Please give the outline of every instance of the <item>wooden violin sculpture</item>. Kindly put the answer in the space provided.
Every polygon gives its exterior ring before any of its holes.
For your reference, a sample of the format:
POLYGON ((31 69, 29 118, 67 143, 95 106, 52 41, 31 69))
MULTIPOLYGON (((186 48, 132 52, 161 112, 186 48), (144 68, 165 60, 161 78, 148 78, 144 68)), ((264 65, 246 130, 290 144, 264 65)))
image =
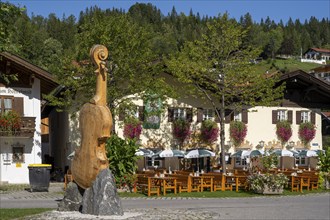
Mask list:
POLYGON ((97 79, 96 80, 96 91, 94 96, 89 102, 84 104, 80 112, 79 120, 81 136, 81 146, 76 149, 74 157, 72 161, 71 169, 74 181, 82 188, 85 189, 91 186, 96 177, 101 170, 109 168, 109 162, 107 158, 105 148, 106 140, 110 137, 110 133, 112 128, 112 116, 110 110, 107 106, 106 100, 107 88, 107 70, 105 61, 108 56, 108 49, 102 45, 94 45, 90 51, 90 56, 97 68, 95 71, 97 79))

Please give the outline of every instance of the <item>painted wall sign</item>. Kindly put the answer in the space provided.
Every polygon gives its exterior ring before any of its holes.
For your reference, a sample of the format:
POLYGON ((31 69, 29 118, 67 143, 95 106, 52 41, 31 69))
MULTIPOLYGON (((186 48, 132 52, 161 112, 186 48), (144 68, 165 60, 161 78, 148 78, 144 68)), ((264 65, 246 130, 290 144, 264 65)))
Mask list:
POLYGON ((10 88, 0 87, 0 95, 7 95, 20 94, 31 95, 32 93, 32 89, 26 88, 10 88))

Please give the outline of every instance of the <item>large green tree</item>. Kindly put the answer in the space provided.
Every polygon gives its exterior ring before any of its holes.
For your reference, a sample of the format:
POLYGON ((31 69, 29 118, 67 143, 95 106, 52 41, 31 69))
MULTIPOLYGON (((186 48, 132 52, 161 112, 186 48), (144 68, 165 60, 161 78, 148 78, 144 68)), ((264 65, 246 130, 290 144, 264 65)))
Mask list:
MULTIPOLYGON (((225 15, 207 23, 207 31, 203 36, 202 40, 185 43, 181 51, 167 59, 166 63, 171 73, 192 89, 195 94, 204 95, 213 105, 218 117, 222 122, 220 135, 221 141, 221 151, 224 152, 224 111, 226 108, 237 109, 243 106, 270 105, 275 100, 281 97, 281 88, 274 88, 276 77, 268 77, 258 72, 254 71, 253 66, 249 61, 257 57, 260 51, 250 48, 242 47, 245 33, 239 25, 225 14, 225 15)), ((223 154, 222 162, 225 163, 223 154)), ((225 164, 223 164, 223 168, 225 169, 225 164)))
POLYGON ((139 93, 143 99, 145 94, 156 94, 162 96, 171 92, 170 88, 161 76, 163 66, 158 54, 152 52, 152 40, 155 36, 152 30, 147 27, 141 26, 133 21, 129 15, 125 14, 115 13, 110 15, 101 11, 97 10, 97 13, 88 12, 92 19, 81 19, 81 25, 77 28, 81 31, 77 36, 77 54, 73 57, 67 57, 67 64, 64 71, 57 75, 59 80, 67 89, 59 99, 50 99, 59 107, 74 106, 78 107, 83 103, 90 99, 95 90, 95 79, 93 72, 95 68, 90 61, 89 54, 90 48, 95 44, 101 44, 106 46, 109 51, 108 68, 109 72, 108 81, 108 102, 111 110, 116 109, 126 95, 139 93), (76 66, 68 61, 76 60, 76 66))

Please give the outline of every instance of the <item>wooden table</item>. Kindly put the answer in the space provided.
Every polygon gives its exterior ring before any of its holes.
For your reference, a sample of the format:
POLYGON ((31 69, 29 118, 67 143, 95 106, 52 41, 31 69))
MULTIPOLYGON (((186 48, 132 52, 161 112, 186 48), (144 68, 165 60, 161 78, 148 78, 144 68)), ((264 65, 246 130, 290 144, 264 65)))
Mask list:
POLYGON ((213 192, 213 180, 214 176, 200 175, 202 176, 191 176, 191 184, 192 184, 191 188, 197 188, 193 186, 197 186, 199 191, 203 192, 204 190, 204 188, 210 188, 210 191, 213 192))
POLYGON ((163 191, 163 195, 165 196, 168 189, 174 190, 174 194, 178 193, 177 192, 177 186, 176 181, 177 181, 175 177, 151 177, 155 182, 155 184, 159 185, 163 191))
POLYGON ((228 190, 232 191, 232 187, 235 183, 235 189, 237 193, 239 189, 239 185, 240 187, 244 181, 246 181, 247 176, 245 175, 224 175, 224 178, 223 191, 228 190))

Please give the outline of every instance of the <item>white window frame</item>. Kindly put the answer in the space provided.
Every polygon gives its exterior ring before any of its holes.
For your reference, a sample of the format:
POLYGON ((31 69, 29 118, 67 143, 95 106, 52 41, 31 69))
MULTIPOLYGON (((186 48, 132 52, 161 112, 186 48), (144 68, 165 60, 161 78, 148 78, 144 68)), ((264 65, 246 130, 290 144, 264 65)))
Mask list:
POLYGON ((186 118, 187 112, 186 114, 186 109, 184 108, 174 108, 173 113, 173 120, 181 119, 185 120, 186 118))
POLYGON ((284 121, 288 120, 288 115, 287 110, 278 110, 277 113, 277 121, 284 121))
POLYGON ((127 109, 125 110, 125 114, 130 117, 134 117, 138 119, 139 117, 139 106, 135 106, 137 107, 134 109, 127 109))
POLYGON ((203 121, 206 120, 212 120, 213 122, 214 118, 214 113, 213 109, 203 109, 203 121))
POLYGON ((307 157, 297 157, 296 160, 296 164, 299 166, 303 166, 307 165, 307 157))
POLYGON ((311 113, 308 111, 301 111, 301 122, 304 123, 312 121, 311 120, 311 113))
POLYGON ((236 112, 235 110, 234 115, 234 121, 242 121, 242 113, 240 112, 236 112))
POLYGON ((11 96, 0 96, 0 114, 3 113, 5 113, 13 110, 13 99, 15 99, 11 96), (6 108, 5 101, 5 99, 11 100, 10 104, 11 106, 6 108))

